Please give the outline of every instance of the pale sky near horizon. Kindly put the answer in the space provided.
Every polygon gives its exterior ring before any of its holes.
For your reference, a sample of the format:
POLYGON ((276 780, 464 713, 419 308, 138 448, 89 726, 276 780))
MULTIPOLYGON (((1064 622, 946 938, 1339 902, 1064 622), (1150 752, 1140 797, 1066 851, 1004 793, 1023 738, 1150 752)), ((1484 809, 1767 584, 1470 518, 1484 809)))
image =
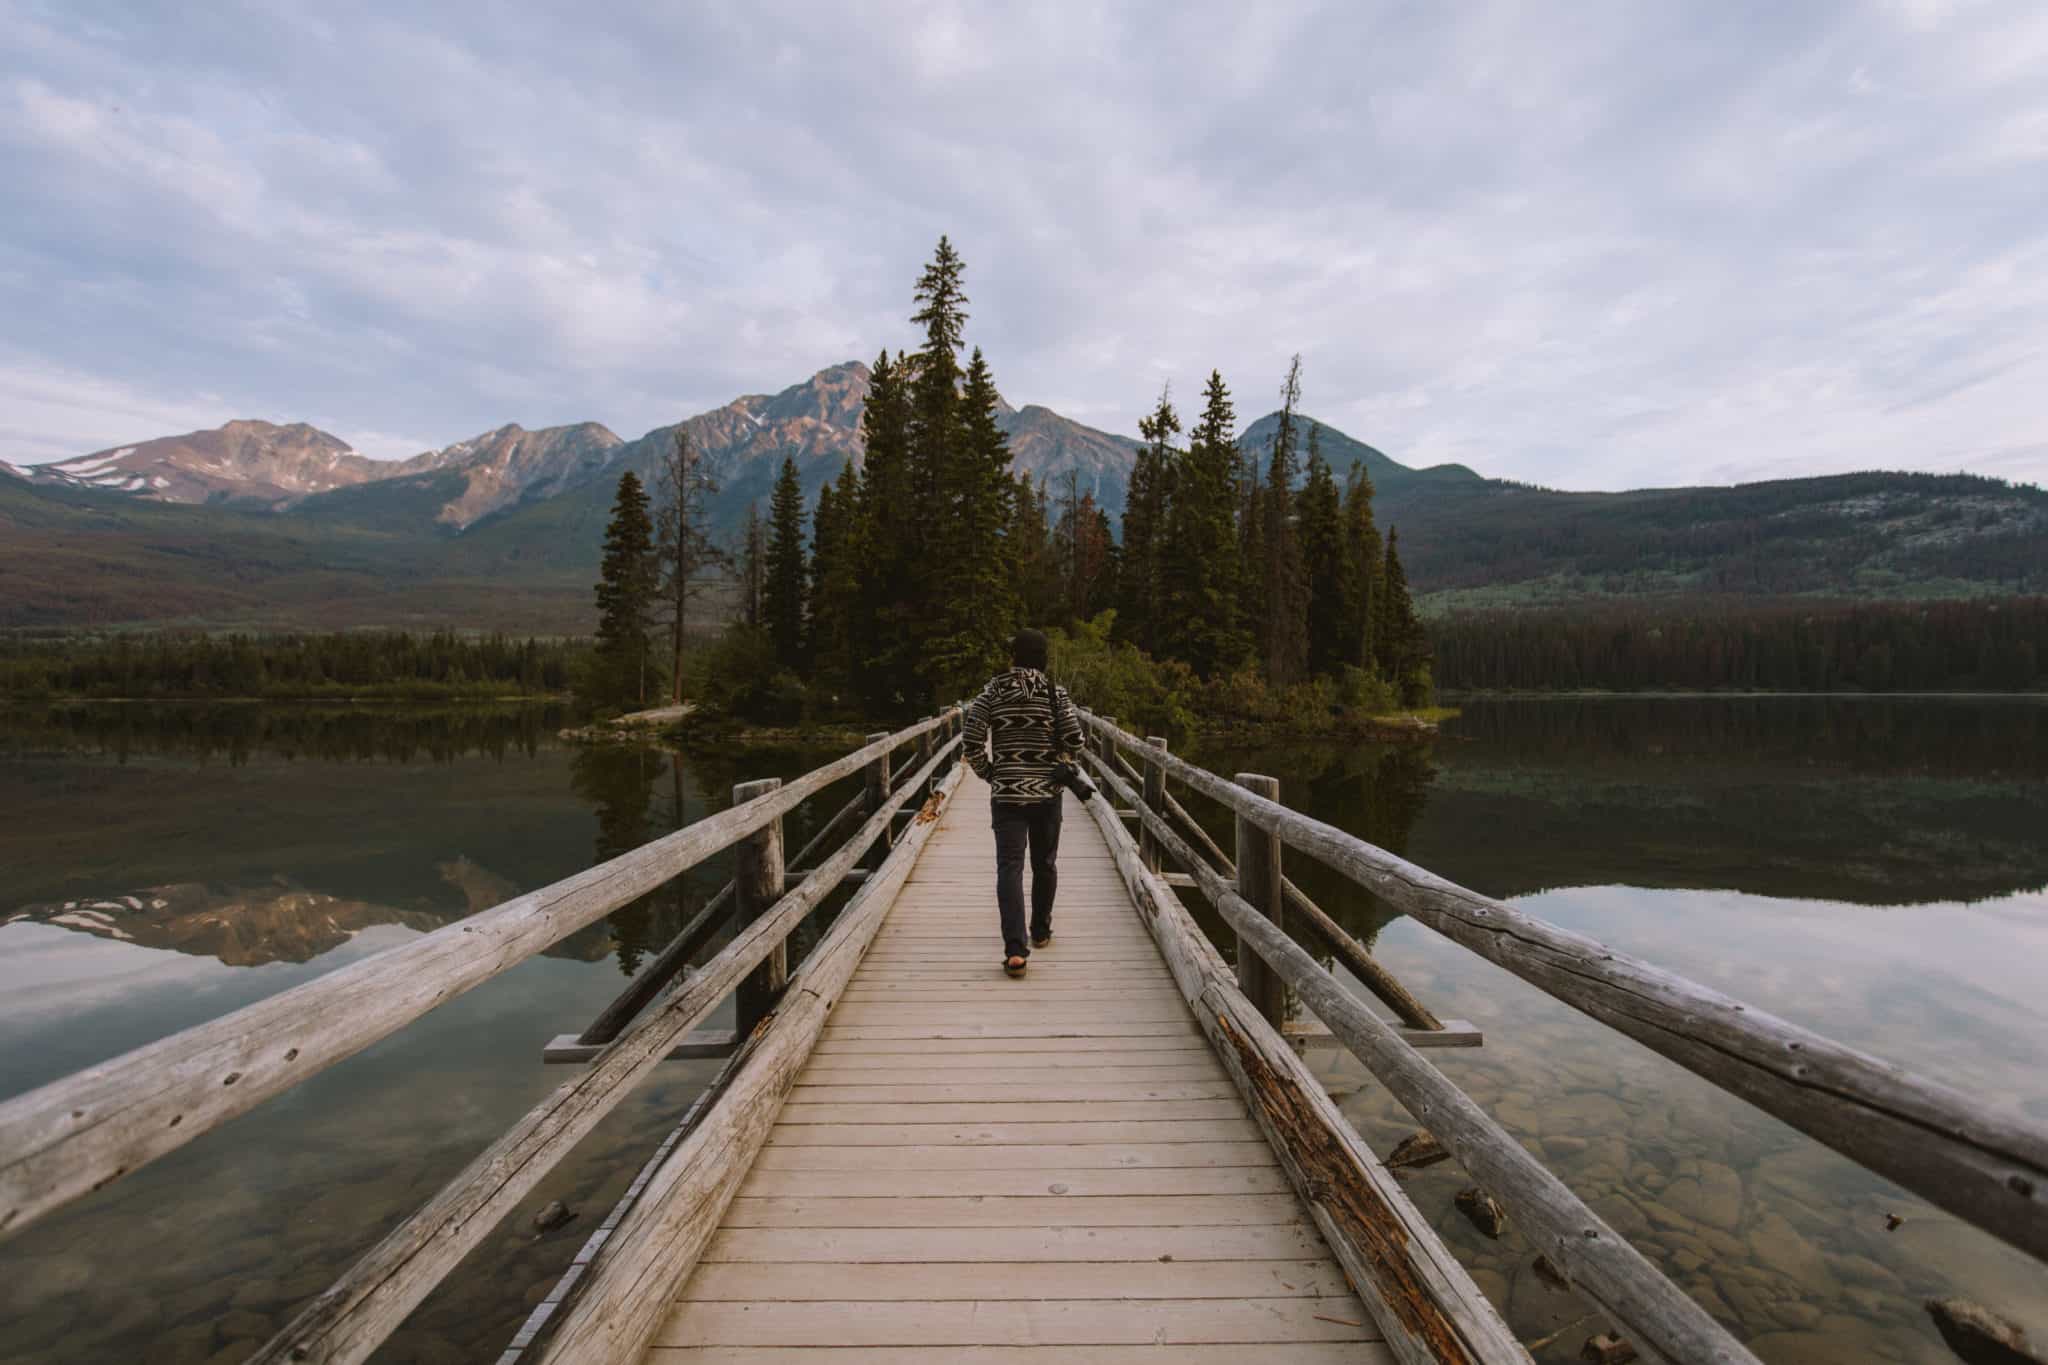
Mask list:
POLYGON ((310 421, 376 456, 407 456, 501 425, 600 421, 626 436, 913 341, 911 285, 942 231, 966 258, 970 324, 1006 396, 1127 435, 1167 381, 1185 413, 1216 366, 1246 422, 1273 407, 1290 353, 1303 354, 1306 411, 1414 466, 1458 460, 1484 473, 1575 489, 1722 482, 1871 468, 1959 470, 2048 483, 2048 8, 2036 0, 1873 0, 1404 4, 653 4, 474 6, 34 3, 0 0, 0 460, 38 462, 246 417, 310 421))

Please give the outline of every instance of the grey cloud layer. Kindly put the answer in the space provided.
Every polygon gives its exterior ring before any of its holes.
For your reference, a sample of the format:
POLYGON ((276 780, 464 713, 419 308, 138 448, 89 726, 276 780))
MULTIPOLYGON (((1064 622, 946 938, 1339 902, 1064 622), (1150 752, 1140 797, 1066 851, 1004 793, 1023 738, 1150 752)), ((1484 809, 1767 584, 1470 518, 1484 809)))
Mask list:
POLYGON ((613 5, 523 15, 371 6, 345 22, 257 7, 21 6, 0 0, 0 170, 15 200, 0 238, 0 459, 46 459, 239 415, 313 420, 376 454, 405 454, 499 424, 600 420, 627 434, 909 339, 908 288, 937 234, 950 232, 970 263, 971 327, 1009 394, 1126 433, 1166 379, 1185 400, 1220 366, 1248 416, 1268 408, 1289 353, 1304 353, 1310 410, 1402 458, 1581 488, 1728 480, 1867 467, 1954 468, 2048 480, 2044 304, 2048 304, 2048 12, 2033 4, 1359 5, 985 6, 613 5))

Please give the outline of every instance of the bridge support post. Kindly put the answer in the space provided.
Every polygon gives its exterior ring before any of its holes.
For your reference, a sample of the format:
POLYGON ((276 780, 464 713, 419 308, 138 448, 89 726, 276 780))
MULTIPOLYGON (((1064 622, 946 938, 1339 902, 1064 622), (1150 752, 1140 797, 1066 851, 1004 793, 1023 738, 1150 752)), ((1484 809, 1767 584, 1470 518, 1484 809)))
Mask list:
MULTIPOLYGON (((1163 764, 1148 755, 1145 760, 1142 797, 1145 807, 1164 819, 1166 814, 1165 797, 1165 769, 1163 764)), ((1161 871, 1163 860, 1160 845, 1148 826, 1141 821, 1139 829, 1139 844, 1141 859, 1146 868, 1155 873, 1161 871)), ((1164 754, 1168 746, 1166 738, 1158 736, 1148 736, 1146 742, 1152 748, 1164 754)))
MULTIPOLYGON (((1280 838, 1254 825, 1240 813, 1235 820, 1235 833, 1238 893, 1265 918, 1284 931, 1284 903, 1282 897, 1282 855, 1280 838)), ((1250 1002, 1277 1031, 1285 1021, 1286 983, 1268 966, 1242 934, 1237 935, 1236 962, 1239 985, 1250 1002)), ((1235 783, 1257 795, 1277 802, 1280 782, 1273 777, 1241 772, 1234 777, 1235 783)))
MULTIPOLYGON (((737 936, 784 896, 785 880, 782 817, 778 817, 736 844, 733 925, 737 936)), ((737 985, 735 992, 737 1038, 743 1041, 774 1006, 788 980, 787 943, 778 943, 770 955, 737 985)), ((782 787, 782 779, 767 779, 737 784, 732 791, 735 806, 782 787)))
MULTIPOLYGON (((1105 732, 1097 737, 1097 753, 1106 762, 1113 764, 1117 754, 1116 741, 1105 732)), ((1117 724, 1117 718, 1105 715, 1101 718, 1107 726, 1114 728, 1117 724)))
MULTIPOLYGON (((867 808, 871 814, 882 809, 887 803, 892 784, 891 757, 887 752, 868 762, 865 772, 867 808)), ((893 846, 895 832, 892 826, 885 826, 881 838, 881 849, 877 856, 884 856, 888 848, 893 846)), ((889 732, 876 732, 867 736, 867 743, 871 744, 889 738, 889 732)))

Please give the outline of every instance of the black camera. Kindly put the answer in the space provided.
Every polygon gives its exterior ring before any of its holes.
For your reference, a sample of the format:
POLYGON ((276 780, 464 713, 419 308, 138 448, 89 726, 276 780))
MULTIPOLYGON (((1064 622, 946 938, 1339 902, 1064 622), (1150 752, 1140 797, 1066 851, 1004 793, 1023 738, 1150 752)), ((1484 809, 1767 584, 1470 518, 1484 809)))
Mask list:
POLYGON ((1084 803, 1091 799, 1097 794, 1097 790, 1079 768, 1073 763, 1062 761, 1055 764, 1055 780, 1084 803))

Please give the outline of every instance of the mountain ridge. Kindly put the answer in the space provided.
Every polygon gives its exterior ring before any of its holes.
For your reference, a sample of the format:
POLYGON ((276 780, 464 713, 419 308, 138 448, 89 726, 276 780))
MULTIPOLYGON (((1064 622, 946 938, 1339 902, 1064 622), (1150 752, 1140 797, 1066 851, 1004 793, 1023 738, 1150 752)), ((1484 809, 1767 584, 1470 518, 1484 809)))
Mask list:
MULTIPOLYGON (((402 461, 373 461, 312 426, 237 420, 213 431, 165 437, 0 476, 0 626, 70 626, 130 621, 473 625, 579 633, 590 628, 590 588, 618 473, 630 468, 648 478, 683 427, 722 486, 709 508, 716 531, 734 533, 752 504, 764 507, 784 457, 795 462, 806 500, 865 450, 859 424, 871 374, 852 359, 774 393, 749 394, 628 441, 596 421, 529 430, 513 422, 402 461)), ((1416 468, 1305 414, 1340 480, 1358 463, 1372 475, 1381 527, 1399 527, 1410 580, 1426 606, 1493 605, 1676 593, 1914 595, 2040 591, 2048 552, 2048 492, 1979 477, 1866 473, 1738 485, 1591 493, 1544 489, 1483 476, 1461 464, 1416 468)), ((1058 495, 1087 493, 1119 520, 1138 441, 1081 424, 1039 404, 999 408, 1017 470, 1058 495)), ((1257 417, 1239 439, 1252 458, 1265 461, 1278 414, 1257 417)))

